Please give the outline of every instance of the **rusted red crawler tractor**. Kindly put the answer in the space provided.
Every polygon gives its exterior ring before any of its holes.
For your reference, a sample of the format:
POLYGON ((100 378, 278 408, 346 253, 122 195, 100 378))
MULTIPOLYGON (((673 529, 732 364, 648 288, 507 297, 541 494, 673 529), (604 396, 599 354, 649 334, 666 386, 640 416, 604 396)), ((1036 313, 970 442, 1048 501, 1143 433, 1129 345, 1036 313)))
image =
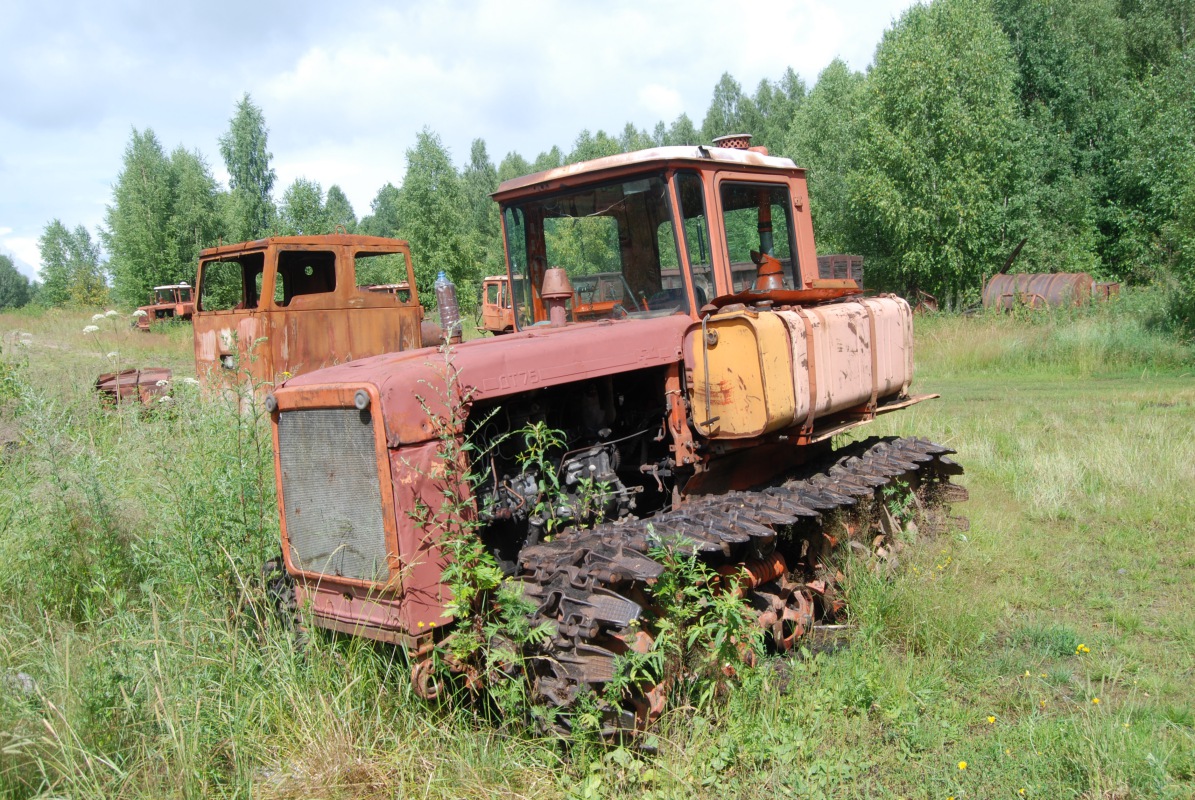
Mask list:
MULTIPOLYGON (((446 355, 428 348, 359 360, 291 378, 266 399, 273 419, 284 572, 274 584, 289 606, 308 607, 315 626, 403 644, 414 654, 416 685, 431 696, 438 688, 421 657, 454 631, 446 609, 444 521, 428 524, 447 497, 535 607, 533 622, 546 623, 553 635, 523 652, 523 665, 541 702, 566 709, 590 687, 600 699, 620 653, 652 642, 651 587, 664 568, 649 554, 678 541, 719 572, 742 572, 742 588, 775 650, 789 649, 800 634, 842 611, 825 561, 841 531, 823 528, 838 510, 873 501, 892 482, 902 482, 939 501, 964 499, 966 491, 948 482, 960 470, 947 448, 919 439, 871 439, 832 451, 831 437, 927 398, 908 394, 913 374, 912 309, 898 296, 864 297, 854 279, 819 279, 804 171, 738 137, 719 146, 663 147, 574 164, 502 183, 494 196, 501 208, 516 331, 461 344, 446 355), (529 459, 522 432, 535 427, 558 432, 563 445, 529 459), (445 430, 449 441, 470 442, 449 466, 443 461, 445 430), (483 477, 468 486, 459 467, 483 477)), ((634 687, 604 707, 609 731, 642 727, 658 714, 665 685, 634 687)))

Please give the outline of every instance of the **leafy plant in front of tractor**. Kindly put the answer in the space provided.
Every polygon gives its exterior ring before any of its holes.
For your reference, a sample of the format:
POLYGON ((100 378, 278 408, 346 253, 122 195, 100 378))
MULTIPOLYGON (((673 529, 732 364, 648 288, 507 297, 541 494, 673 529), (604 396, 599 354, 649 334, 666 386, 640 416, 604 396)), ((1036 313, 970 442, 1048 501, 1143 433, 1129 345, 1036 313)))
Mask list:
POLYGON ((658 683, 671 675, 670 698, 684 701, 698 708, 723 695, 743 672, 755 663, 762 650, 764 630, 756 624, 755 614, 742 597, 738 576, 721 574, 703 562, 683 539, 654 548, 649 554, 666 568, 650 590, 654 605, 651 627, 652 645, 646 652, 631 651, 621 656, 607 691, 613 697, 634 687, 658 683))
MULTIPOLYGON (((447 591, 444 616, 452 620, 451 631, 437 639, 430 659, 440 681, 451 686, 457 675, 464 674, 467 689, 487 686, 488 693, 505 716, 525 716, 530 709, 522 654, 527 647, 543 641, 552 631, 546 624, 534 625, 530 622, 535 606, 523 597, 520 585, 507 581, 500 565, 479 534, 482 524, 471 490, 491 478, 487 470, 475 470, 474 465, 485 464, 489 453, 504 440, 504 436, 483 446, 463 435, 472 392, 461 385, 449 345, 441 349, 443 360, 438 366, 442 380, 431 387, 449 413, 445 418, 435 415, 427 398, 419 399, 426 415, 435 422, 438 438, 436 474, 424 476, 439 486, 440 502, 436 509, 421 501, 409 514, 424 529, 433 533, 444 562, 441 579, 447 591)), ((542 442, 555 442, 555 431, 540 431, 542 442)), ((546 459, 544 448, 537 452, 546 459)))

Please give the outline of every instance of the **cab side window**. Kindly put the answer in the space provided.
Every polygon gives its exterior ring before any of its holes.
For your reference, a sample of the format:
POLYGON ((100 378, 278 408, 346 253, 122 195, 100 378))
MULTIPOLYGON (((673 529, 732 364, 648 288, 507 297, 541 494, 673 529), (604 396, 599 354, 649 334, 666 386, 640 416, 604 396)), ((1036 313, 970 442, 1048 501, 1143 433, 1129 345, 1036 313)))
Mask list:
POLYGON ((783 284, 786 289, 800 288, 800 281, 794 279, 794 273, 798 272, 793 256, 795 249, 789 194, 787 186, 776 184, 726 182, 721 185, 720 194, 734 291, 738 292, 751 288, 758 270, 751 256, 752 251, 773 256, 780 261, 783 271, 783 284))
POLYGON ((237 309, 255 309, 259 301, 260 281, 264 265, 264 255, 260 253, 250 253, 227 259, 210 261, 202 263, 199 290, 199 311, 223 311, 237 309))
POLYGON ((379 253, 362 251, 354 253, 356 286, 359 290, 392 295, 401 303, 408 304, 412 302, 412 294, 409 282, 407 257, 405 253, 379 253))

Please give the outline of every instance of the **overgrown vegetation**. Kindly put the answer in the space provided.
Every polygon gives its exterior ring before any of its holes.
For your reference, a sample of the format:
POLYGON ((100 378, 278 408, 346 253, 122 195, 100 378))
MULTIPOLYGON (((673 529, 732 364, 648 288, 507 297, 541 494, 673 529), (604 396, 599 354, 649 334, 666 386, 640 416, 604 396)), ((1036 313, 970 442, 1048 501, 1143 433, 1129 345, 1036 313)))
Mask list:
MULTIPOLYGON (((761 790, 811 796, 995 797, 1187 797, 1195 784, 1195 697, 1186 671, 1195 654, 1195 562, 1190 555, 1195 424, 1191 353, 1135 319, 1157 299, 1130 295, 1106 309, 1017 317, 939 315, 918 320, 918 389, 944 395, 871 427, 949 442, 968 470, 970 532, 907 545, 891 580, 852 572, 849 597, 857 629, 848 648, 736 672, 735 682, 706 700, 712 681, 692 683, 691 703, 667 712, 654 731, 654 756, 624 748, 577 747, 566 753, 516 722, 478 719, 473 706, 432 707, 411 695, 408 664, 395 650, 324 636, 300 658, 255 595, 257 570, 278 548, 267 430, 229 405, 201 401, 180 381, 168 413, 101 412, 90 390, 91 376, 109 367, 106 358, 82 332, 90 316, 57 312, 0 316, 0 660, 0 796, 454 797, 498 793, 539 797, 690 797, 695 787, 714 797, 756 797, 761 790), (1127 327, 1133 347, 1106 349, 1127 327)), ((709 638, 731 620, 710 598, 679 598, 688 611, 675 635, 693 675, 740 651, 741 643, 709 638)), ((185 377, 191 357, 189 330, 167 328, 117 339, 124 361, 166 363, 185 377)))
MULTIPOLYGON (((522 584, 508 579, 480 536, 484 524, 470 498, 462 495, 461 486, 477 487, 493 479, 484 469, 490 453, 509 436, 520 441, 519 466, 538 476, 537 496, 530 511, 548 542, 570 526, 602 523, 609 487, 601 482, 582 478, 578 495, 573 497, 560 482, 558 458, 568 449, 563 433, 538 420, 500 439, 483 443, 467 439, 464 411, 472 402, 454 367, 451 350, 443 348, 443 364, 436 364, 444 382, 424 389, 440 395, 431 402, 423 397, 424 412, 438 421, 438 454, 434 473, 422 475, 431 487, 429 503, 419 502, 409 515, 435 539, 444 562, 442 578, 448 593, 445 614, 452 626, 429 653, 413 656, 427 659, 431 670, 417 670, 437 700, 450 699, 458 709, 495 710, 510 729, 532 721, 534 730, 567 730, 581 751, 599 741, 603 725, 600 698, 583 695, 575 709, 546 708, 532 690, 541 655, 550 658, 549 640, 556 632, 549 622, 534 623, 535 603, 523 596, 522 584), (431 405, 450 409, 449 418, 437 419, 431 405)), ((663 545, 653 554, 666 569, 650 593, 658 607, 648 614, 652 621, 648 647, 634 648, 619 659, 613 679, 604 688, 606 702, 620 708, 666 679, 672 703, 704 710, 736 686, 741 673, 761 656, 763 632, 736 588, 737 578, 718 576, 679 541, 663 545)), ((472 426, 473 431, 485 429, 486 419, 472 426)))

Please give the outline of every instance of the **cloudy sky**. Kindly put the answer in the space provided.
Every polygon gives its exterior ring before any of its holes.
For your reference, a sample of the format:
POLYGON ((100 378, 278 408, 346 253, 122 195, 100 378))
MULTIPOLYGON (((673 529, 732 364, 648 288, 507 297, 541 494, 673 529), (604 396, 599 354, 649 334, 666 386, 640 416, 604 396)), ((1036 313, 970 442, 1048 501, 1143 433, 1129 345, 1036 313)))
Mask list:
POLYGON ((628 121, 646 129, 686 112, 699 127, 719 76, 728 70, 750 93, 762 78, 776 80, 791 65, 809 85, 836 55, 858 70, 867 68, 882 33, 912 0, 805 0, 534 2, 511 0, 401 3, 216 0, 201 3, 124 0, 16 0, 0 12, 0 247, 31 277, 40 265, 37 241, 46 223, 57 217, 69 227, 84 224, 94 236, 103 219, 132 129, 151 128, 168 152, 179 145, 202 152, 220 182, 227 179, 216 145, 242 93, 248 92, 266 115, 278 196, 297 176, 342 186, 360 217, 384 182, 401 183, 408 148, 424 125, 439 133, 459 166, 468 158, 471 140, 482 137, 495 164, 512 149, 529 159, 557 144, 566 152, 581 129, 619 133, 628 121))

